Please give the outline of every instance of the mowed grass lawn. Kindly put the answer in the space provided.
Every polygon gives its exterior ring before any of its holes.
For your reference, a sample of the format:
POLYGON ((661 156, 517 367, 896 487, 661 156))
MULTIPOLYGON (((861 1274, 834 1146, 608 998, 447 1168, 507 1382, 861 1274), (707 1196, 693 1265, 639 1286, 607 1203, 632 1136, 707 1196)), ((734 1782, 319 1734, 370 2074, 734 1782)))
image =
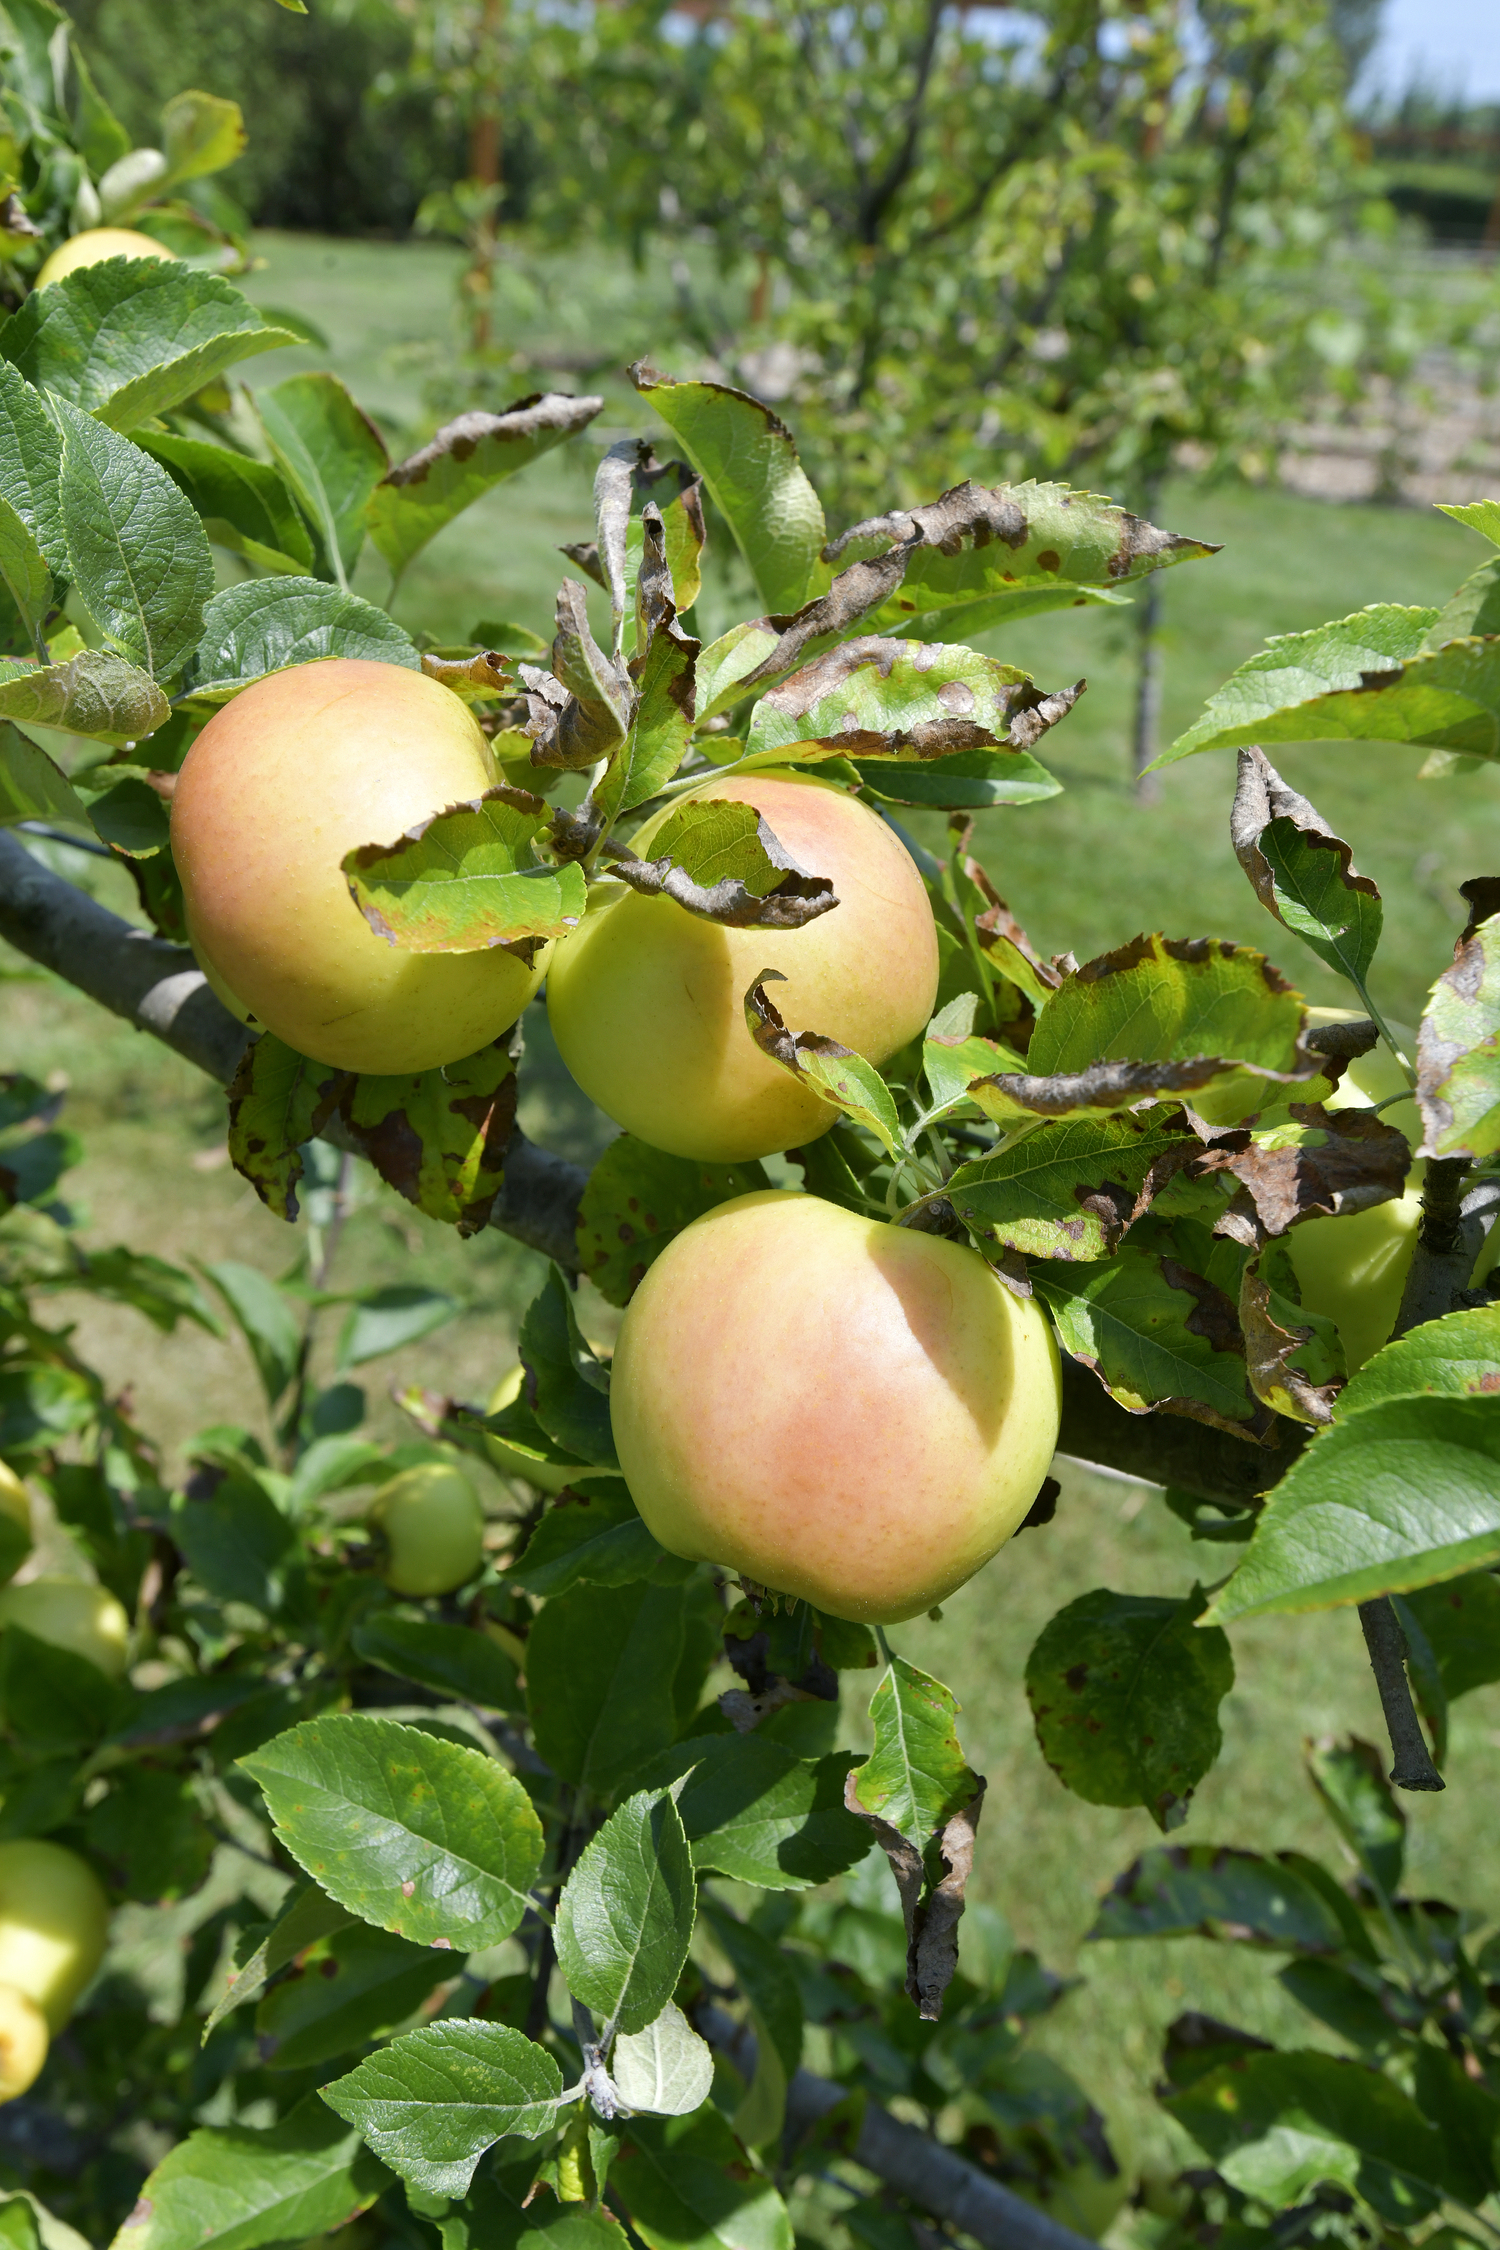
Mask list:
MULTIPOLYGON (((1316 2044, 1259 1961, 1207 1945, 1084 1947, 1100 1888, 1156 1837, 1145 1814, 1087 1806, 1064 1792, 1038 1755, 1021 1686, 1027 1650, 1054 1611, 1093 1587, 1170 1592, 1223 1573, 1225 1550, 1197 1546, 1148 1490, 1068 1469, 1056 1522, 1017 1541, 933 1623, 901 1628, 900 1649, 951 1683, 963 1701, 965 1747, 990 1782, 975 1887, 1051 1965, 1083 1979, 1041 2035, 1099 2099, 1126 2164, 1166 2163, 1175 2143, 1149 2096, 1163 2024, 1190 2005, 1316 2044)), ((1159 805, 1137 805, 1127 775, 1131 674, 1128 615, 1081 611, 1041 620, 986 644, 1053 685, 1087 676, 1088 694, 1043 750, 1067 788, 1048 804, 982 821, 973 847, 1041 947, 1088 956, 1145 928, 1259 944, 1315 1000, 1346 999, 1326 971, 1258 908, 1228 849, 1233 757, 1209 754, 1168 773, 1159 805)), ((85 1137, 87 1159, 70 1180, 86 1244, 128 1243, 177 1260, 239 1257, 276 1274, 294 1266, 301 1244, 222 1163, 223 1099, 185 1066, 54 983, 22 974, 3 988, 4 1066, 71 1081, 67 1118, 85 1137)), ((1165 740, 1191 722, 1206 695, 1269 633, 1300 630, 1372 601, 1440 602, 1486 552, 1478 538, 1433 513, 1324 507, 1284 496, 1181 484, 1168 494, 1163 521, 1224 546, 1220 557, 1168 576, 1165 740)), ((1500 776, 1418 784, 1419 755, 1391 746, 1285 750, 1276 761, 1349 841, 1386 896, 1386 939, 1373 981, 1395 1016, 1413 1021, 1460 923, 1459 881, 1500 868, 1500 776)), ((1236 1629, 1237 1686, 1224 1707, 1225 1752, 1177 1839, 1335 1851, 1297 1763, 1301 1737, 1353 1728, 1379 1739, 1380 1718, 1352 1611, 1236 1629)), ((300 308, 328 332, 331 347, 249 363, 253 382, 323 363, 345 374, 399 447, 422 434, 422 383, 447 355, 456 253, 271 236, 250 289, 262 302, 300 308)), ((512 1360, 516 1316, 541 1277, 538 1260, 495 1235, 463 1245, 373 1186, 349 1223, 337 1278, 342 1286, 423 1280, 452 1291, 463 1313, 440 1334, 362 1372, 379 1428, 400 1426, 385 1387, 417 1382, 466 1397, 482 1395, 512 1360)), ((403 621, 454 637, 480 618, 508 617, 548 632, 561 543, 590 536, 594 433, 503 487, 440 538, 412 571, 396 608, 403 621)), ((134 1315, 63 1298, 84 1346, 133 1396, 175 1467, 190 1432, 214 1420, 263 1422, 243 1348, 189 1330, 164 1343, 134 1315)), ((1494 1775, 1500 1702, 1490 1689, 1459 1705, 1447 1795, 1409 1801, 1415 1884, 1500 1915, 1494 1775)), ((577 348, 597 284, 622 356, 651 346, 650 313, 666 283, 599 267, 559 273, 552 303, 531 308, 527 337, 577 348)), ((536 1137, 582 1158, 609 1133, 572 1095, 534 1009, 522 1118, 536 1137)), ((131 895, 122 871, 70 855, 70 867, 125 911, 131 895)), ((611 435, 648 424, 627 385, 612 380, 603 422, 611 435)), ((585 1289, 584 1326, 607 1338, 616 1317, 585 1289)), ((546 378, 497 379, 495 407, 546 378)), ((382 573, 367 569, 360 587, 378 598, 382 573)), ((937 844, 940 820, 913 823, 937 844)))

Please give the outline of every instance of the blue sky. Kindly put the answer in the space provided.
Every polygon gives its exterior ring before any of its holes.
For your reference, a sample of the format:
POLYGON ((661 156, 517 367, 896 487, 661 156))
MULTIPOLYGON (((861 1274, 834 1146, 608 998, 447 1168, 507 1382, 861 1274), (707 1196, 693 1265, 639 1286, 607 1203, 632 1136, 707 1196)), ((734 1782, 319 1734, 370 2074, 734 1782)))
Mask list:
POLYGON ((1500 0, 1387 0, 1384 34, 1367 81, 1398 90, 1408 82, 1417 63, 1428 80, 1444 90, 1462 87, 1473 100, 1500 100, 1500 0))

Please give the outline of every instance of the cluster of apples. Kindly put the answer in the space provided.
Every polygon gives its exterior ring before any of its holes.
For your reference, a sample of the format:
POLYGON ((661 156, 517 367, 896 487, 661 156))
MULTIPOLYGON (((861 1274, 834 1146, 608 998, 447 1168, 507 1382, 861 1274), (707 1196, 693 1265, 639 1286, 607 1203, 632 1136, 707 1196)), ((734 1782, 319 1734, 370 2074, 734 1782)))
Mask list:
MULTIPOLYGON (((0 2103, 16 2098, 33 2084, 45 2062, 51 2038, 62 2028, 102 1961, 108 1940, 110 1912, 107 1894, 91 1867, 75 1853, 47 1839, 27 1838, 0 1841, 0 2103)), ((85 1659, 112 1680, 123 1676, 127 1652, 128 1620, 121 1604, 103 1588, 86 1581, 42 1577, 0 1587, 0 1627, 17 1624, 35 1637, 85 1659)), ((0 1461, 0 1512, 21 1535, 22 1551, 31 1541, 31 1501, 20 1477, 0 1461)))
MULTIPOLYGON (((499 777, 490 747, 467 707, 444 686, 399 667, 339 659, 286 670, 250 687, 211 720, 188 751, 173 797, 172 840, 191 936, 207 976, 228 1002, 313 1059, 344 1069, 393 1074, 439 1067, 501 1035, 544 979, 558 1049, 583 1090, 618 1124, 658 1148, 706 1162, 751 1160, 817 1139, 838 1114, 761 1053, 743 1027, 742 994, 761 969, 784 972, 792 1016, 881 1063, 921 1032, 935 1003, 939 948, 920 874, 889 827, 845 792, 791 772, 720 780, 702 791, 753 803, 798 863, 832 878, 840 905, 797 932, 728 929, 631 891, 591 905, 580 928, 525 965, 502 950, 450 955, 398 951, 375 934, 351 901, 340 861, 356 845, 396 837, 440 807, 476 798, 499 777)), ((807 1194, 765 1191, 722 1205, 669 1245, 628 1308, 610 1395, 620 1460, 646 1524, 671 1552, 724 1564, 838 1615, 892 1622, 928 1608, 969 1577, 1012 1532, 1035 1498, 1056 1443, 1061 1378, 1046 1316, 1006 1290, 972 1248, 860 1216, 807 1194)), ((427 1479, 429 1520, 463 1513, 427 1479)), ((393 1550, 400 1513, 387 1497, 382 1526, 393 1550)))

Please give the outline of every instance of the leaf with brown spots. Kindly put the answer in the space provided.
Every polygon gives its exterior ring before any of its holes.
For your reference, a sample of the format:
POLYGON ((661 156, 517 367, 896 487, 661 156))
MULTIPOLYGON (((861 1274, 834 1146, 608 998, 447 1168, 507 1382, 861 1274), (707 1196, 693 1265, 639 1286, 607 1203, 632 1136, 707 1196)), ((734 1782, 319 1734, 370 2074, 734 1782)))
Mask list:
POLYGON ((604 404, 601 398, 548 394, 528 395, 499 413, 469 411, 442 427, 426 446, 391 469, 366 503, 365 519, 372 541, 397 579, 435 534, 494 485, 587 426, 604 404))
POLYGON ((1047 696, 1020 669, 962 646, 918 645, 891 638, 861 637, 832 648, 761 697, 751 723, 746 747, 753 756, 807 743, 855 759, 933 760, 980 748, 1026 752, 1074 706, 1083 684, 1047 696))
POLYGON ((580 1267, 610 1304, 625 1306, 656 1257, 691 1222, 719 1204, 771 1185, 760 1164, 712 1165, 672 1156, 623 1134, 606 1149, 592 1170, 580 1203, 577 1232, 580 1267))
POLYGON ((831 879, 802 868, 776 837, 765 817, 752 805, 732 798, 689 800, 674 807, 650 838, 648 859, 619 844, 604 847, 621 879, 644 896, 669 898, 690 914, 734 928, 797 929, 839 905, 831 879))
POLYGON ((1205 1149, 1190 1171, 1200 1179, 1227 1172, 1240 1182, 1240 1192, 1219 1222, 1219 1231, 1253 1249, 1307 1218, 1357 1212, 1400 1195, 1412 1159, 1404 1134, 1365 1109, 1329 1111, 1316 1103, 1290 1104, 1290 1123, 1258 1136, 1244 1128, 1216 1134, 1204 1129, 1205 1149))
POLYGON ((1360 987, 1368 971, 1382 930, 1383 908, 1377 884, 1354 869, 1351 847, 1330 830, 1310 802, 1288 786, 1257 746, 1240 750, 1237 789, 1231 815, 1231 840, 1237 857, 1263 906, 1328 965, 1360 987))
POLYGON ((1164 1832, 1183 1824, 1196 1785, 1212 1767, 1222 1745, 1217 1708, 1234 1684, 1234 1666, 1227 1635, 1195 1625, 1206 1604, 1202 1588, 1183 1598, 1139 1597, 1100 1589, 1071 1602, 1046 1625, 1027 1662, 1026 1685, 1040 1748, 1062 1784, 1089 1803, 1145 1807, 1164 1832))
MULTIPOLYGON (((1106 1258, 1177 1172, 1199 1160, 1195 1137, 1180 1113, 1159 1106, 1137 1116, 1087 1117, 1044 1122, 1013 1145, 958 1168, 946 1184, 946 1195, 962 1221, 1008 1248, 1029 1256, 1074 1262, 1106 1258)), ((979 1100, 996 1079, 971 1082, 970 1095, 979 1100)))
POLYGON ((360 1150, 390 1186, 427 1215, 457 1227, 461 1236, 471 1235, 487 1225, 500 1186, 505 1149, 514 1127, 517 1093, 514 1062, 507 1037, 446 1068, 408 1076, 359 1076, 343 1097, 342 1114, 360 1150))
POLYGON ((1283 1246, 1277 1243, 1246 1264, 1241 1279, 1239 1310, 1251 1389, 1273 1412, 1318 1428, 1332 1421, 1334 1403, 1346 1374, 1343 1350, 1335 1324, 1324 1316, 1305 1313, 1295 1300, 1296 1282, 1283 1246))
POLYGON ((294 1222, 299 1214, 295 1188, 303 1173, 302 1145, 322 1133, 351 1083, 349 1074, 309 1060, 267 1032, 246 1046, 228 1091, 229 1117, 228 1151, 235 1168, 252 1184, 263 1203, 278 1216, 294 1222))
POLYGON ((1424 1125, 1423 1156, 1466 1156, 1479 1161, 1500 1150, 1500 912, 1467 927, 1457 944, 1454 962, 1435 983, 1420 1028, 1417 1095, 1424 1125))

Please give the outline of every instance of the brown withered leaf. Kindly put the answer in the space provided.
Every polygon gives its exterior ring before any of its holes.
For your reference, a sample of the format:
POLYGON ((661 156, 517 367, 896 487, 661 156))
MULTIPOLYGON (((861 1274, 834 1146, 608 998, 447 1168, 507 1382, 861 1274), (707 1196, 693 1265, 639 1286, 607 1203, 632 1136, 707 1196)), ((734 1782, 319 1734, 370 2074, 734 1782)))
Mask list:
POLYGON ((467 658, 447 659, 431 651, 423 653, 421 659, 422 671, 429 677, 450 688, 460 689, 465 686, 481 689, 490 694, 503 694, 513 687, 514 681, 509 659, 498 652, 481 650, 467 658))
POLYGON ((778 636, 777 644, 757 666, 736 683, 736 696, 748 695, 757 688, 794 671, 815 642, 844 635, 858 618, 887 600, 901 582, 911 547, 900 543, 879 559, 854 563, 836 577, 827 592, 790 614, 772 614, 756 622, 778 636))
POLYGON ((1238 1179, 1241 1189, 1214 1229, 1254 1249, 1306 1218, 1359 1211, 1401 1195, 1412 1155, 1405 1135, 1367 1110, 1353 1109, 1330 1112, 1317 1103, 1291 1103, 1290 1116, 1314 1136, 1285 1146, 1259 1145, 1245 1128, 1221 1132, 1199 1125, 1206 1146, 1191 1168, 1197 1178, 1223 1171, 1238 1179))
POLYGON ((1245 1266, 1241 1279, 1239 1309, 1249 1380, 1255 1395, 1276 1412, 1318 1428, 1331 1422, 1340 1383, 1317 1384, 1291 1363, 1316 1338, 1312 1326, 1285 1326, 1275 1318, 1272 1291, 1255 1258, 1245 1266))
POLYGON ((867 1825, 885 1853, 897 1883, 908 1942, 906 1989, 924 2021, 940 2020, 943 2000, 958 1964, 957 1925, 964 1911, 966 1885, 972 1871, 977 1828, 987 1783, 977 1776, 973 1797, 949 1818, 933 1842, 942 1866, 941 1878, 929 1884, 922 1852, 885 1819, 866 1810, 858 1798, 859 1767, 847 1775, 844 1799, 846 1808, 867 1825))
POLYGON ((974 1080, 967 1094, 990 1114, 1001 1116, 1022 1112, 1057 1118, 1089 1111, 1101 1112, 1145 1106, 1163 1100, 1179 1099, 1200 1089, 1234 1065, 1219 1057, 1197 1057, 1182 1061, 1139 1062, 1115 1059, 1096 1063, 1079 1072, 1044 1075, 999 1073, 974 1080), (998 1098, 987 1105, 985 1095, 992 1092, 998 1098))
POLYGON ((387 1183, 427 1215, 454 1225, 461 1236, 473 1235, 488 1224, 501 1185, 505 1150, 515 1126, 517 1087, 510 1033, 492 1045, 446 1068, 402 1077, 358 1077, 347 1084, 340 1110, 353 1141, 387 1183))
POLYGON ((559 544, 558 551, 604 590, 608 592, 608 583, 600 557, 597 541, 559 544))
POLYGON ((528 691, 528 718, 525 730, 532 738, 535 763, 567 770, 585 770, 612 753, 628 729, 632 701, 629 681, 594 640, 587 621, 585 592, 577 580, 565 579, 558 590, 551 676, 522 664, 519 675, 528 691))

